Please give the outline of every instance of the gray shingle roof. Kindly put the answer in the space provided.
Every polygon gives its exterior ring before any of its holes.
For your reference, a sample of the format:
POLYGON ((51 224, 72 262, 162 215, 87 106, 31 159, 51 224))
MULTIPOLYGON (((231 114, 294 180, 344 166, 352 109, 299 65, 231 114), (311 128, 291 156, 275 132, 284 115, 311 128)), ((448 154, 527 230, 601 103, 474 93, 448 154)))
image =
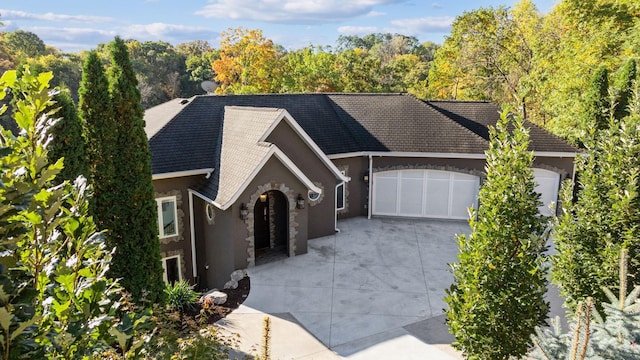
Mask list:
MULTIPOLYGON (((323 152, 328 155, 363 151, 418 152, 431 152, 461 154, 482 154, 488 147, 488 125, 495 124, 499 116, 499 107, 487 102, 422 101, 410 95, 402 94, 269 94, 257 95, 195 96, 182 105, 179 99, 147 110, 145 117, 152 155, 152 166, 154 174, 197 169, 215 168, 217 173, 221 163, 220 155, 225 145, 222 138, 225 106, 242 106, 266 108, 286 109, 323 152)), ((531 129, 532 148, 537 151, 554 152, 578 152, 571 145, 532 124, 531 129)))
MULTIPOLYGON (((426 103, 433 107, 444 115, 456 122, 472 131, 488 141, 489 137, 488 126, 495 125, 501 111, 499 107, 492 103, 484 101, 428 101, 426 103)), ((567 142, 532 123, 527 121, 525 124, 529 129, 530 141, 530 147, 532 151, 547 152, 569 152, 574 153, 579 151, 567 142)))
POLYGON ((241 107, 226 107, 224 113, 224 126, 220 159, 220 164, 217 168, 212 179, 206 185, 199 189, 202 194, 220 204, 226 204, 235 195, 259 164, 264 161, 273 145, 258 141, 261 137, 280 115, 282 110, 278 109, 241 107))

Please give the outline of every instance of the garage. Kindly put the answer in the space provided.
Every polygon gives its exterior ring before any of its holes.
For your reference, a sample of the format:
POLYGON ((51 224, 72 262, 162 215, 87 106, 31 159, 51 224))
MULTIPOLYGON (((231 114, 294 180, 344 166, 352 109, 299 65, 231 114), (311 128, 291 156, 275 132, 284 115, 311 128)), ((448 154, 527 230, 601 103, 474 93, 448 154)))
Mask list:
POLYGON ((449 171, 414 169, 411 170, 404 170, 377 172, 373 174, 373 184, 372 215, 378 215, 408 217, 419 217, 453 219, 468 219, 468 207, 477 207, 477 197, 479 186, 479 176, 449 171))
POLYGON ((554 214, 551 208, 552 204, 554 207, 557 202, 560 177, 560 174, 556 172, 538 168, 534 168, 534 179, 536 183, 535 191, 541 195, 540 200, 542 204, 539 208, 540 213, 546 216, 550 216, 554 214))

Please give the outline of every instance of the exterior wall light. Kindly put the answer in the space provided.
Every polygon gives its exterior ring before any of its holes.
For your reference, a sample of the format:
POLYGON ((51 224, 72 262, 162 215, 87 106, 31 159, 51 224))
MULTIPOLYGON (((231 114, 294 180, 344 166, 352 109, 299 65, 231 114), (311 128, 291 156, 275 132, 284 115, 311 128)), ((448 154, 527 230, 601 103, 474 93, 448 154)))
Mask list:
POLYGON ((299 209, 304 209, 305 205, 305 201, 301 194, 298 194, 297 198, 296 199, 296 208, 299 209))
POLYGON ((265 203, 267 200, 267 195, 268 194, 264 193, 259 196, 259 200, 263 203, 265 203))
POLYGON ((249 212, 247 207, 245 203, 241 203, 240 208, 240 218, 241 220, 245 220, 248 218, 248 214, 249 212))

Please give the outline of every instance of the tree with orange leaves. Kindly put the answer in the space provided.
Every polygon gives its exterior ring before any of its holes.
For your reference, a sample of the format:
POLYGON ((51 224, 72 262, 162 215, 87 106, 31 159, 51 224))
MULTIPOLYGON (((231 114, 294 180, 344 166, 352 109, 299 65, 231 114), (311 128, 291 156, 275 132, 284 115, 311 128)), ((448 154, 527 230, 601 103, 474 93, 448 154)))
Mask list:
POLYGON ((221 85, 216 89, 217 93, 226 94, 271 93, 278 92, 281 82, 282 74, 280 57, 276 47, 272 41, 264 37, 261 30, 249 30, 242 27, 221 32, 222 39, 220 43, 220 58, 211 63, 216 75, 215 80, 221 85))

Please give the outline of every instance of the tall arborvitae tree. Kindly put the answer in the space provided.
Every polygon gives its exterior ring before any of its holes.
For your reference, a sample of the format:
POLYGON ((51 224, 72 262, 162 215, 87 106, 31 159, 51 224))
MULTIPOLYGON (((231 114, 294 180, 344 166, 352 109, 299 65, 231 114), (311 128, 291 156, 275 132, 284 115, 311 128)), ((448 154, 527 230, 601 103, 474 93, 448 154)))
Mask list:
POLYGON ((609 128, 610 112, 609 82, 608 80, 609 72, 606 66, 602 65, 596 71, 593 75, 590 83, 585 95, 583 120, 585 120, 585 130, 601 130, 609 128))
POLYGON ((637 74, 637 64, 635 59, 629 59, 621 69, 619 70, 615 84, 616 90, 615 118, 619 120, 629 115, 630 113, 629 108, 629 104, 632 99, 633 82, 636 80, 637 74))
POLYGON ((450 307, 446 312, 449 329, 456 339, 452 345, 470 359, 506 359, 512 356, 518 357, 526 353, 531 344, 531 337, 536 327, 545 323, 549 306, 544 300, 546 289, 546 269, 543 265, 546 240, 546 219, 539 214, 539 195, 534 191, 535 185, 532 168, 533 154, 528 150, 529 136, 521 119, 510 120, 505 111, 496 126, 490 130, 490 144, 487 152, 486 179, 479 192, 479 209, 473 213, 469 222, 472 234, 458 236, 459 248, 458 263, 452 264, 455 279, 445 299, 450 307))
POLYGON ((122 278, 121 282, 126 289, 132 293, 135 299, 140 299, 145 295, 147 300, 156 301, 162 295, 164 286, 162 278, 162 270, 158 237, 157 210, 152 182, 151 159, 147 137, 144 129, 143 110, 140 100, 140 93, 137 87, 137 80, 131 64, 127 47, 122 39, 117 38, 109 46, 111 61, 109 72, 109 89, 113 106, 113 114, 117 128, 116 144, 118 153, 114 158, 114 179, 117 186, 112 209, 115 215, 115 220, 111 228, 111 239, 117 247, 111 269, 114 276, 122 278))
POLYGON ((64 158, 64 166, 57 178, 60 180, 68 180, 73 181, 78 175, 88 176, 86 145, 83 136, 83 131, 74 102, 70 94, 67 90, 63 90, 52 99, 56 102, 53 107, 58 109, 55 116, 60 119, 52 129, 53 141, 49 146, 48 156, 50 161, 53 162, 60 158, 64 158))
POLYGON ((92 215, 99 229, 110 229, 113 222, 112 208, 114 193, 114 171, 113 158, 117 156, 116 147, 116 127, 113 119, 111 102, 109 94, 109 86, 105 71, 100 59, 96 52, 90 52, 85 61, 83 68, 82 80, 80 85, 78 110, 83 128, 84 137, 87 145, 87 156, 88 178, 94 189, 94 195, 90 202, 92 215))
POLYGON ((572 190, 573 185, 570 181, 564 184, 562 194, 563 211, 555 228, 554 242, 558 253, 552 257, 553 267, 551 271, 551 279, 558 285, 569 306, 574 308, 578 302, 588 297, 594 298, 594 303, 598 306, 607 300, 601 287, 617 287, 617 255, 623 247, 629 249, 629 275, 637 282, 640 275, 640 168, 640 103, 636 97, 631 103, 631 114, 622 120, 612 123, 611 128, 594 134, 586 143, 586 152, 576 159, 576 172, 580 174, 580 188, 575 199, 572 190))

